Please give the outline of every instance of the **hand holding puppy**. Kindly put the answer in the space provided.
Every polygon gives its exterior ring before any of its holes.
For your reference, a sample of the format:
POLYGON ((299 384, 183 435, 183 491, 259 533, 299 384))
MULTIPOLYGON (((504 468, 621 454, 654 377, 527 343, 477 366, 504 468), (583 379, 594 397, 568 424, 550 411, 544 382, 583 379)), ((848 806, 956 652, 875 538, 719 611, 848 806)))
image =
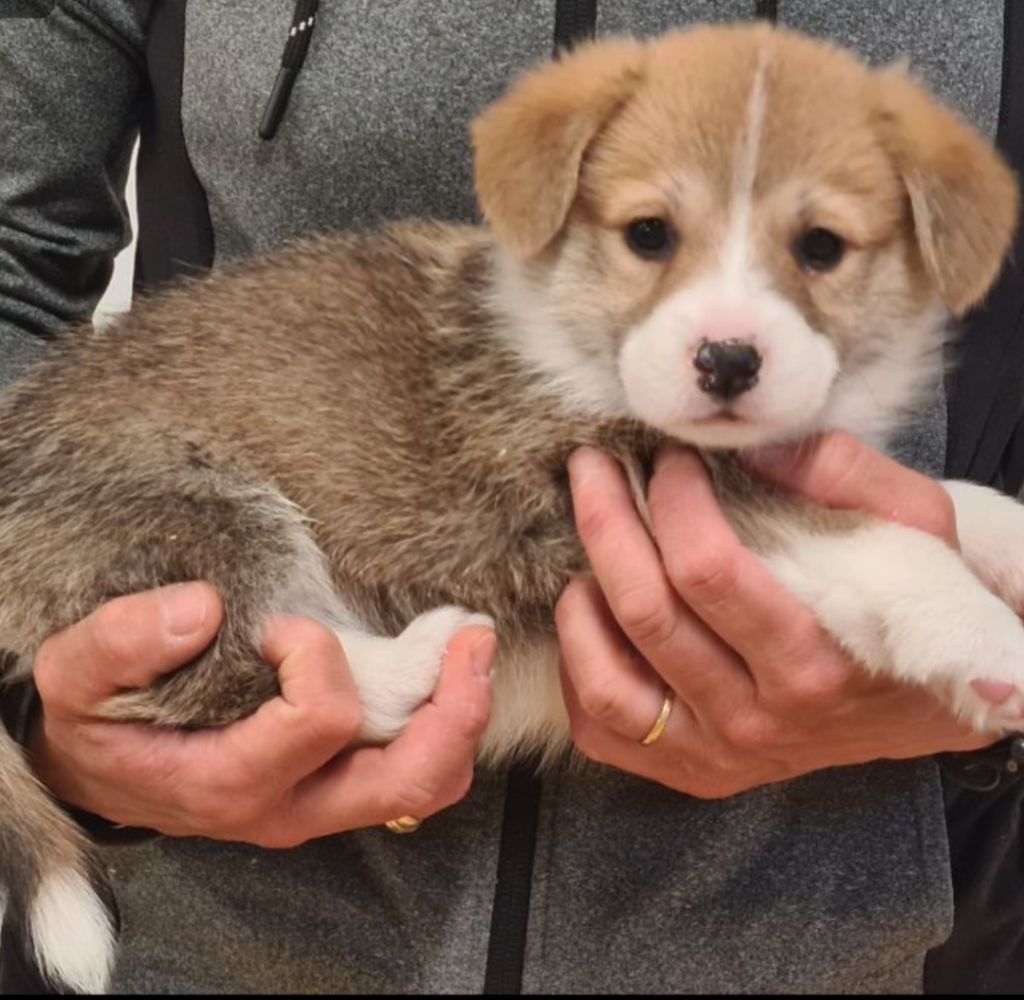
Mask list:
MULTIPOLYGON (((815 619, 736 538, 715 501, 706 471, 694 453, 677 449, 661 456, 650 486, 649 501, 657 546, 643 527, 616 461, 585 449, 570 461, 576 520, 595 575, 573 581, 559 603, 556 616, 562 652, 562 681, 576 745, 586 756, 700 797, 718 798, 830 766, 978 748, 993 740, 960 724, 925 690, 870 675, 842 652, 815 619), (668 688, 677 694, 666 730, 652 747, 639 746, 658 715, 668 688)), ((928 532, 956 546, 956 519, 950 496, 938 483, 907 469, 843 434, 832 434, 754 469, 769 480, 824 506, 860 510, 928 532)))
POLYGON ((60 799, 116 822, 180 836, 194 835, 286 848, 326 834, 382 823, 408 813, 424 818, 460 800, 471 784, 476 743, 488 719, 490 701, 489 667, 494 647, 492 634, 477 627, 463 629, 451 642, 436 694, 414 716, 405 732, 389 747, 346 750, 360 727, 360 707, 345 657, 333 633, 308 619, 276 619, 265 632, 264 654, 280 675, 282 693, 245 720, 222 728, 188 732, 97 719, 95 708, 114 691, 143 686, 188 661, 208 645, 221 625, 222 606, 216 592, 206 584, 188 584, 118 599, 43 644, 35 676, 45 710, 31 741, 36 773, 60 799))

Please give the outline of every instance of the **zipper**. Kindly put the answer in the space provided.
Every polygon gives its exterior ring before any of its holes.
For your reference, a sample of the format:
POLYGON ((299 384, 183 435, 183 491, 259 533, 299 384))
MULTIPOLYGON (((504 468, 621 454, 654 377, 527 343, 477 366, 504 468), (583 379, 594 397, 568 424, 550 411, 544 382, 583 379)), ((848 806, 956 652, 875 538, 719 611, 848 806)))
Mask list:
POLYGON ((273 139, 285 114, 295 82, 306 58, 315 23, 319 0, 296 0, 291 24, 281 60, 281 65, 257 131, 263 140, 273 139))
POLYGON ((487 995, 517 995, 521 993, 542 787, 536 762, 523 762, 513 765, 508 774, 503 819, 483 993, 487 995))

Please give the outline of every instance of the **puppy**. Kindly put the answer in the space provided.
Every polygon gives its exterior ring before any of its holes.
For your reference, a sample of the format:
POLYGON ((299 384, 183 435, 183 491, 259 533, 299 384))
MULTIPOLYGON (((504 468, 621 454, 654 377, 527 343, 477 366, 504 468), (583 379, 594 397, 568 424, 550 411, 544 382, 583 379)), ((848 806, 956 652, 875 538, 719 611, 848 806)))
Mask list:
MULTIPOLYGON (((1024 517, 1011 502, 970 486, 954 490, 964 559, 936 539, 895 524, 815 509, 747 480, 729 452, 838 427, 879 442, 937 382, 947 321, 980 300, 995 278, 1011 237, 1018 199, 1013 175, 985 141, 898 69, 869 70, 845 53, 786 31, 749 27, 697 29, 648 43, 626 40, 595 44, 527 75, 473 124, 478 197, 489 227, 397 224, 377 235, 318 238, 143 303, 110 331, 69 333, 0 403, 0 646, 11 653, 7 680, 27 679, 42 640, 115 596, 181 580, 208 579, 223 593, 227 617, 216 643, 191 665, 149 689, 112 697, 106 717, 187 727, 223 725, 252 712, 278 689, 258 650, 262 624, 275 613, 312 616, 338 632, 360 691, 366 741, 390 741, 433 689, 448 637, 472 620, 494 621, 500 638, 494 714, 480 753, 492 762, 527 748, 555 753, 569 741, 555 665, 552 607, 567 581, 587 567, 573 525, 564 467, 571 450, 588 443, 643 469, 667 438, 705 448, 723 506, 742 537, 866 668, 933 687, 977 727, 999 731, 1019 724, 1024 703, 1024 630, 1006 603, 1024 599, 1024 517), (1003 702, 986 701, 969 683, 984 677, 1014 686, 1003 702)), ((6 801, 0 824, 7 922, 41 972, 59 989, 96 992, 107 984, 114 952, 113 907, 86 839, 36 784, 15 743, 2 735, 0 770, 6 801)))

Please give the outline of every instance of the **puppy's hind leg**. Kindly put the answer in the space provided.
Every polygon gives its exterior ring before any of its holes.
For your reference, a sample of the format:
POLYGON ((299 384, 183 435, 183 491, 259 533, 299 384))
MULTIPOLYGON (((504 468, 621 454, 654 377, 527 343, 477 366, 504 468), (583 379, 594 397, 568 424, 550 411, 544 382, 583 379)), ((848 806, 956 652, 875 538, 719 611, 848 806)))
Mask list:
POLYGON ((399 735, 412 713, 426 701, 435 689, 447 643, 455 632, 470 624, 494 625, 489 618, 452 606, 439 607, 418 616, 396 637, 379 636, 366 629, 349 610, 333 584, 325 557, 298 509, 277 492, 264 487, 236 488, 231 491, 231 512, 189 576, 207 580, 219 588, 225 603, 225 622, 215 644, 192 664, 145 690, 118 695, 107 703, 103 712, 108 718, 189 727, 220 725, 248 715, 279 692, 275 675, 259 653, 266 621, 276 615, 303 616, 319 621, 337 634, 356 685, 362 711, 361 743, 387 743, 399 735))
MULTIPOLYGON (((186 465, 149 474, 133 467, 117 470, 91 489, 89 508, 74 506, 60 495, 30 495, 0 506, 0 563, 7 571, 0 588, 0 635, 20 666, 8 673, 25 677, 45 637, 79 619, 109 598, 173 582, 206 579, 224 597, 225 621, 215 642, 194 661, 150 687, 118 694, 100 709, 107 718, 190 728, 227 724, 253 712, 279 692, 276 674, 260 654, 263 626, 272 614, 307 615, 337 631, 347 651, 364 710, 364 739, 376 742, 393 738, 434 688, 448 637, 473 618, 459 609, 440 609, 420 617, 395 640, 371 636, 349 615, 333 584, 324 558, 302 513, 275 489, 205 465, 196 469, 186 465)), ((33 777, 19 747, 0 727, 0 878, 3 884, 5 942, 44 986, 89 993, 101 992, 109 981, 117 932, 116 910, 103 871, 86 839, 33 777)))

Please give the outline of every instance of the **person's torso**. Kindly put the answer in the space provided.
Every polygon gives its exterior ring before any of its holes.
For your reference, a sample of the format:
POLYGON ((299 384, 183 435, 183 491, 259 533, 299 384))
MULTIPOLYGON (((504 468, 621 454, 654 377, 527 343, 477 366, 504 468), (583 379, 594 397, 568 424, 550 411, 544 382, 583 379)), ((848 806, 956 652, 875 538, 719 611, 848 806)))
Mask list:
MULTIPOLYGON (((634 778, 594 767, 557 770, 543 781, 521 965, 525 992, 903 992, 920 990, 923 953, 949 934, 952 907, 942 802, 935 766, 925 761, 838 769, 718 802, 701 802, 634 778)), ((256 134, 278 68, 294 5, 280 0, 193 0, 185 5, 180 104, 184 145, 208 204, 216 263, 267 250, 312 231, 371 226, 384 217, 475 218, 467 123, 520 69, 552 54, 555 0, 425 3, 420 0, 321 0, 309 53, 276 138, 265 141, 256 134)), ((380 829, 345 835, 282 853, 195 841, 162 840, 113 855, 126 935, 116 984, 121 991, 481 992, 487 971, 505 797, 504 776, 484 774, 466 801, 428 822, 415 837, 398 838, 380 829)), ((991 134, 997 122, 1001 80, 1002 3, 995 0, 848 0, 779 0, 778 21, 850 45, 876 62, 905 57, 940 94, 991 134)), ((755 0, 600 0, 597 32, 649 34, 696 21, 751 18, 755 0)), ((931 474, 941 473, 945 412, 941 400, 905 443, 902 455, 931 474)))

